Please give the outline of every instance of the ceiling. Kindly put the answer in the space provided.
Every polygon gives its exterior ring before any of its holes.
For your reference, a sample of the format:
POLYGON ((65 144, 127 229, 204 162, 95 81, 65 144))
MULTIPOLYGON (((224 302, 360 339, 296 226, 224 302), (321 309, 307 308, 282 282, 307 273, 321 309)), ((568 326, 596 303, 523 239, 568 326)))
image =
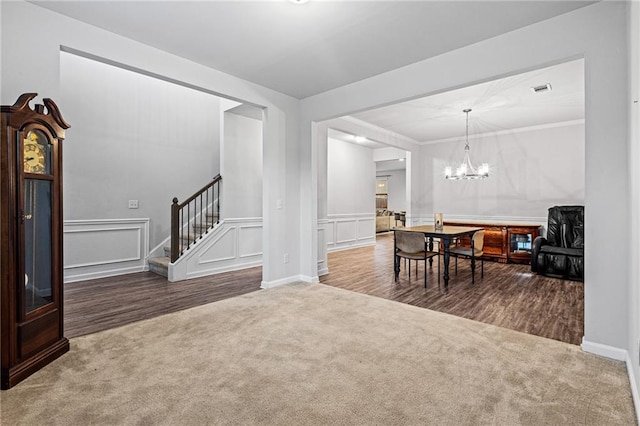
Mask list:
POLYGON ((464 109, 471 108, 469 115, 469 135, 560 123, 585 119, 584 60, 580 59, 472 86, 350 115, 357 119, 409 138, 419 143, 426 143, 454 138, 459 139, 465 136, 465 116, 464 109), (531 88, 549 83, 552 90, 535 93, 531 88))
MULTIPOLYGON (((469 135, 482 134, 585 120, 584 59, 577 59, 572 61, 426 97, 354 114, 349 116, 363 122, 363 129, 375 127, 398 134, 419 144, 464 140, 466 128, 466 116, 463 110, 469 108, 469 135), (535 92, 531 88, 549 84, 550 90, 535 92)), ((356 135, 330 127, 328 137, 374 149, 387 148, 386 144, 370 139, 356 141, 356 135)), ((391 161, 377 161, 377 171, 405 169, 405 162, 391 161)))
POLYGON ((31 1, 40 6, 249 81, 301 99, 407 65, 589 5, 594 1, 559 0, 549 1, 346 1, 312 0, 305 4, 294 4, 286 0, 244 1, 50 1, 31 1))

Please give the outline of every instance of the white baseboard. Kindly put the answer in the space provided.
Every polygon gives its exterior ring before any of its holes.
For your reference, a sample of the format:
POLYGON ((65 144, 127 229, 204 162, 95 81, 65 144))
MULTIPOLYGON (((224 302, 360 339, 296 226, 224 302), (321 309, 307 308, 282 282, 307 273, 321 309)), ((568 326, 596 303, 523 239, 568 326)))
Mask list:
POLYGON ((634 407, 636 414, 636 418, 640 418, 640 398, 634 372, 633 364, 630 356, 627 350, 602 344, 586 341, 584 337, 580 348, 586 352, 612 359, 625 362, 629 380, 634 407))
POLYGON ((190 279, 213 275, 228 272, 236 271, 255 267, 262 266, 262 260, 258 260, 260 261, 248 262, 241 264, 235 264, 227 266, 218 267, 207 269, 200 269, 194 272, 187 273, 186 279, 190 279))
POLYGON ((633 401, 636 414, 636 418, 640 418, 640 398, 634 372, 635 370, 633 367, 632 360, 627 351, 624 352, 627 352, 626 361, 626 365, 630 384, 632 396, 633 401))
POLYGON ((325 275, 329 273, 329 270, 326 266, 325 268, 319 269, 318 272, 318 277, 325 275))
MULTIPOLYGON (((282 285, 300 282, 313 282, 311 281, 304 281, 303 276, 297 275, 288 277, 277 280, 271 281, 262 281, 260 288, 267 289, 277 287, 282 285)), ((308 279, 312 279, 311 277, 307 277, 308 279)))
POLYGON ((147 266, 135 266, 137 267, 132 267, 116 269, 112 269, 88 273, 71 275, 64 278, 64 283, 69 283, 88 280, 103 278, 134 273, 144 272, 149 270, 147 266))
POLYGON ((313 277, 305 275, 300 275, 299 277, 300 281, 307 283, 320 283, 319 276, 317 276, 313 277))
POLYGON ((626 361, 628 356, 627 350, 611 346, 587 341, 583 338, 581 346, 583 351, 608 358, 620 361, 626 361))

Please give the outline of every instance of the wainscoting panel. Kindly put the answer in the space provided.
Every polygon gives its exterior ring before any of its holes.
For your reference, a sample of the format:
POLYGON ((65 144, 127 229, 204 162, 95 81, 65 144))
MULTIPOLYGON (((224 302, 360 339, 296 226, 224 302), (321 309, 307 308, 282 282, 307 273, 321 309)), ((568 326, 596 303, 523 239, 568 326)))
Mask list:
POLYGON ((238 241, 239 245, 238 256, 241 258, 253 257, 262 255, 262 232, 263 230, 262 225, 247 225, 238 227, 238 241))
POLYGON ((199 263, 204 264, 206 263, 219 262, 236 259, 237 255, 237 227, 233 226, 225 227, 218 232, 214 233, 214 237, 208 241, 206 237, 200 244, 202 247, 198 256, 199 263))
POLYGON ((360 241, 371 239, 375 234, 375 219, 362 219, 358 221, 358 230, 357 239, 360 241))
POLYGON ((357 213, 355 214, 349 214, 329 215, 323 226, 325 231, 328 252, 351 248, 375 244, 375 213, 357 213))
POLYGON ((336 225, 335 221, 327 220, 323 220, 325 221, 321 221, 324 223, 325 237, 327 245, 327 247, 332 247, 336 245, 336 225))
POLYGON ((336 223, 336 242, 338 245, 348 243, 352 243, 357 241, 357 226, 358 224, 356 220, 337 220, 336 223))
POLYGON ((145 261, 149 251, 149 219, 145 218, 135 219, 72 220, 64 221, 64 282, 71 282, 145 271, 145 261))
POLYGON ((176 262, 169 265, 169 281, 177 281, 262 265, 262 237, 263 227, 261 218, 223 219, 216 228, 191 248, 176 262))
POLYGON ((318 246, 317 248, 318 252, 317 259, 317 275, 320 276, 324 275, 328 273, 327 252, 328 245, 327 238, 327 228, 329 228, 329 224, 327 220, 319 220, 318 223, 318 238, 317 242, 318 246))

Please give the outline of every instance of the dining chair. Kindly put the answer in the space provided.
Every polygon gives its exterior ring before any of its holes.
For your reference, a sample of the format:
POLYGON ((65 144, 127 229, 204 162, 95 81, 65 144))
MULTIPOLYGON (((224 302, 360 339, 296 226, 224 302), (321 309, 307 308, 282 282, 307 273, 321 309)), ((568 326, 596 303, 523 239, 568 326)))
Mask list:
MULTIPOLYGON (((473 257, 481 260, 481 278, 483 278, 484 269, 483 252, 485 230, 479 230, 474 233, 472 237, 473 241, 472 247, 456 246, 450 248, 450 255, 455 257, 455 271, 457 275, 458 257, 470 259, 473 257), (471 251, 473 246, 473 252, 471 251)), ((475 268, 472 268, 472 284, 475 280, 475 268)))
MULTIPOLYGON (((398 278, 400 269, 400 259, 404 258, 409 260, 408 274, 410 278, 411 270, 411 260, 416 260, 416 277, 417 275, 419 261, 424 261, 424 286, 426 289, 427 275, 427 260, 431 259, 439 255, 439 251, 429 250, 429 241, 423 233, 396 230, 394 233, 394 272, 395 282, 398 278)), ((438 285, 440 282, 440 260, 438 256, 438 285)))

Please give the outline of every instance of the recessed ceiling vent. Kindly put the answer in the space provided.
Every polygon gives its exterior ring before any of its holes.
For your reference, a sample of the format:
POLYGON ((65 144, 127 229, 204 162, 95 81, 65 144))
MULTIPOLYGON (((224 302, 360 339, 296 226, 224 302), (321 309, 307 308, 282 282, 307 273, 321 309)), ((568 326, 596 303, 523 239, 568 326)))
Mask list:
POLYGON ((549 91, 552 89, 551 84, 547 83, 547 84, 536 86, 535 86, 531 88, 534 93, 540 93, 544 92, 549 91))

